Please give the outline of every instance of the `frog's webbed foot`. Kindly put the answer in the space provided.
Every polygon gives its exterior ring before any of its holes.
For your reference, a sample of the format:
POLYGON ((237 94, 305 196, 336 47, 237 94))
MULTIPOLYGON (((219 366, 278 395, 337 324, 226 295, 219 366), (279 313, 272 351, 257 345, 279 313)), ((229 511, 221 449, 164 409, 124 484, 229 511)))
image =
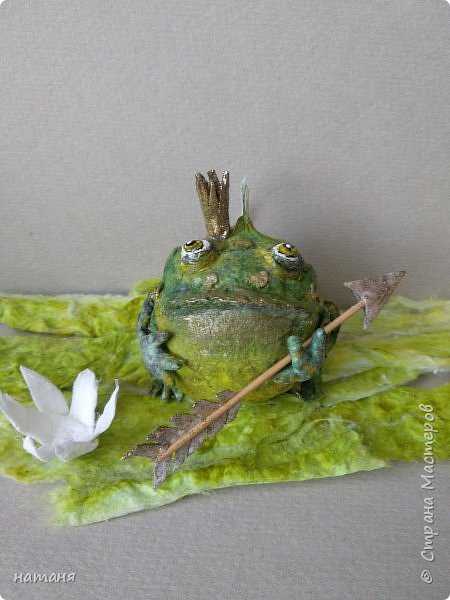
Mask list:
POLYGON ((166 332, 158 332, 142 333, 140 337, 141 348, 144 362, 149 371, 158 379, 163 380, 165 372, 179 369, 182 365, 182 361, 169 354, 162 346, 167 340, 170 335, 166 332))
POLYGON ((151 391, 152 394, 161 394, 164 401, 168 400, 173 396, 178 400, 184 399, 181 391, 175 386, 173 381, 172 372, 178 370, 184 362, 174 357, 165 350, 163 345, 167 340, 170 335, 166 332, 151 332, 145 333, 141 330, 140 335, 140 339, 143 361, 148 370, 155 379, 151 391))
POLYGON ((166 402, 170 401, 173 397, 177 401, 181 401, 187 398, 186 397, 181 390, 171 383, 169 383, 159 380, 155 379, 152 383, 150 390, 150 394, 153 396, 161 395, 162 400, 166 402))
POLYGON ((278 383, 287 384, 291 385, 292 387, 301 382, 317 379, 326 356, 326 334, 323 328, 318 328, 313 334, 311 343, 306 349, 302 348, 302 339, 298 336, 290 336, 287 341, 288 348, 291 359, 291 364, 274 376, 273 380, 278 383))
POLYGON ((170 334, 167 332, 155 331, 151 331, 151 320, 154 307, 154 299, 157 292, 152 292, 147 295, 138 319, 136 329, 141 348, 143 361, 147 369, 154 378, 150 391, 151 395, 157 395, 161 394, 163 400, 168 401, 172 396, 179 400, 183 400, 183 393, 175 386, 172 372, 177 370, 182 366, 183 361, 174 357, 165 349, 164 345, 170 334))

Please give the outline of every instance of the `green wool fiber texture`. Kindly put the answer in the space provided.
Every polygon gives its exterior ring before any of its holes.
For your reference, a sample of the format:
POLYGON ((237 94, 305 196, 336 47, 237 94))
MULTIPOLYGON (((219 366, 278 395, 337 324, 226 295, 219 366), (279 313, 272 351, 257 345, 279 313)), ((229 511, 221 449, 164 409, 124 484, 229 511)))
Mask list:
POLYGON ((435 299, 416 301, 397 296, 392 298, 368 330, 362 330, 362 314, 357 314, 343 325, 336 345, 327 359, 323 372, 324 397, 306 402, 290 392, 263 402, 243 404, 236 418, 187 459, 180 470, 169 476, 160 489, 153 489, 152 462, 140 456, 123 462, 120 458, 136 444, 143 443, 147 434, 159 425, 166 425, 173 414, 191 410, 188 401, 167 403, 149 395, 151 381, 142 363, 135 331, 135 322, 146 293, 157 287, 158 278, 139 283, 128 296, 95 295, 30 296, 0 295, 0 322, 16 330, 18 335, 0 337, 0 390, 31 406, 31 399, 19 371, 20 364, 37 371, 52 381, 70 398, 72 384, 77 374, 86 367, 92 369, 100 380, 99 410, 112 392, 115 379, 119 379, 120 387, 116 416, 110 428, 100 436, 97 450, 68 462, 40 462, 22 449, 22 437, 0 412, 0 473, 19 481, 56 483, 50 494, 57 524, 83 525, 170 503, 186 495, 229 486, 328 477, 383 467, 394 461, 420 460, 424 453, 424 412, 419 405, 432 406, 436 431, 434 453, 435 459, 448 459, 450 455, 450 384, 427 390, 407 386, 422 374, 450 371, 450 301, 435 299))

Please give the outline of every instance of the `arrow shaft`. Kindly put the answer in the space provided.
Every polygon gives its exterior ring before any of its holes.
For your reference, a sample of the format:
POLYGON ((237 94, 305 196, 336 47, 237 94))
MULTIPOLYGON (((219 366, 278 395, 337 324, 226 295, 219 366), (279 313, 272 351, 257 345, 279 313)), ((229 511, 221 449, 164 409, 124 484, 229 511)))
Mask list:
MULTIPOLYGON (((225 414, 245 397, 254 391, 280 371, 283 368, 289 365, 291 361, 290 355, 286 355, 276 363, 249 383, 228 400, 194 426, 165 449, 159 452, 157 458, 158 463, 165 460, 204 430, 221 416, 225 414)), ((365 307, 366 303, 365 300, 361 300, 352 306, 335 319, 326 325, 324 329, 327 334, 337 328, 346 320, 361 309, 365 307)), ((305 348, 311 343, 312 337, 310 337, 303 342, 302 347, 305 348)))

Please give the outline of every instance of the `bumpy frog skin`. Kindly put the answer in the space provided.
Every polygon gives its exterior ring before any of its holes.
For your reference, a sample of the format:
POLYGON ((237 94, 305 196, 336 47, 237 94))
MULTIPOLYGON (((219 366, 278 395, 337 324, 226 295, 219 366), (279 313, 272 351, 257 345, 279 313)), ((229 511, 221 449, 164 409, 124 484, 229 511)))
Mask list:
POLYGON ((197 181, 210 196, 204 200, 203 206, 209 237, 203 240, 192 240, 173 250, 166 263, 161 284, 156 292, 149 294, 139 317, 137 328, 144 361, 164 399, 174 396, 179 400, 185 395, 195 400, 203 398, 213 400, 217 392, 226 389, 237 391, 289 352, 293 363, 250 396, 251 400, 268 399, 290 389, 301 392, 302 396, 317 394, 320 388, 320 370, 327 353, 335 343, 337 331, 327 337, 321 328, 339 314, 335 305, 320 298, 316 292, 316 276, 312 267, 305 262, 295 247, 285 241, 263 235, 255 229, 248 215, 248 188, 243 186, 244 211, 232 230, 228 223, 228 172, 219 183, 215 171, 210 171, 208 184, 200 174, 197 181), (313 334, 313 341, 305 351, 301 347, 302 341, 313 334), (220 205, 221 195, 227 206, 220 205))

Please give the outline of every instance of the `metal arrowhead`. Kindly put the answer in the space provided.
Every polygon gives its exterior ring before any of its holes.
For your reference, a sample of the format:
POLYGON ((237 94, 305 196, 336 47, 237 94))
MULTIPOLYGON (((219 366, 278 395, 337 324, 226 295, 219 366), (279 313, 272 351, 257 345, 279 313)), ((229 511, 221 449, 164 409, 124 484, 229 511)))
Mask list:
POLYGON ((367 328, 369 324, 378 314, 406 273, 406 271, 399 271, 385 274, 379 277, 369 278, 343 283, 343 285, 351 289, 357 300, 365 300, 364 315, 364 328, 367 328))

